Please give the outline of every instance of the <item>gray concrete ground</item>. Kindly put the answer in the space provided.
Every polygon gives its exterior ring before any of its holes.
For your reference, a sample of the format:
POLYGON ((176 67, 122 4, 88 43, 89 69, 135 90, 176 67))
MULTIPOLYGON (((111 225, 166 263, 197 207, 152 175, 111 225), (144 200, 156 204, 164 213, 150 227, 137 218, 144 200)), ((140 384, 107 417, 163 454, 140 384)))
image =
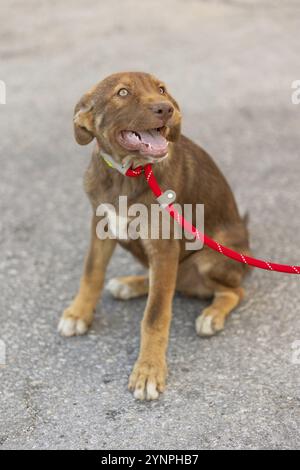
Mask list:
MULTIPOLYGON (((230 181, 242 210, 249 210, 253 249, 260 257, 300 264, 299 239, 300 107, 291 103, 291 82, 300 78, 299 57, 300 5, 298 1, 213 1, 189 0, 59 1, 15 0, 1 6, 0 52, 1 58, 0 78, 7 84, 7 105, 1 105, 0 268, 0 337, 7 346, 7 366, 0 368, 0 447, 4 449, 64 448, 179 449, 299 448, 300 365, 294 364, 292 344, 300 338, 299 278, 256 270, 247 282, 248 299, 231 317, 224 332, 209 340, 200 339, 195 335, 194 320, 206 303, 177 296, 174 302, 174 312, 169 351, 170 376, 166 393, 158 402, 136 403, 127 390, 127 379, 138 352, 138 331, 145 300, 115 301, 106 292, 91 332, 85 337, 66 340, 56 334, 57 320, 76 290, 88 241, 90 209, 82 189, 82 176, 91 148, 81 148, 74 143, 71 126, 73 105, 87 88, 111 72, 126 69, 150 71, 163 78, 183 108, 184 132, 203 145, 214 157, 230 181)), ((119 249, 109 268, 108 277, 136 272, 141 268, 119 249)))

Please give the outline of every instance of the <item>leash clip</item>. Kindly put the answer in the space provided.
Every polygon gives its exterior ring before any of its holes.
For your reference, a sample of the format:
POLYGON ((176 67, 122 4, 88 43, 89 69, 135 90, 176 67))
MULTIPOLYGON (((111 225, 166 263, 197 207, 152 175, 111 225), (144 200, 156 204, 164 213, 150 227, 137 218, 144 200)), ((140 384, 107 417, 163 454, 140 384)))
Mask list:
POLYGON ((175 201, 176 197, 176 195, 175 191, 171 190, 167 189, 169 190, 164 191, 160 196, 156 198, 159 204, 162 208, 165 208, 175 201))

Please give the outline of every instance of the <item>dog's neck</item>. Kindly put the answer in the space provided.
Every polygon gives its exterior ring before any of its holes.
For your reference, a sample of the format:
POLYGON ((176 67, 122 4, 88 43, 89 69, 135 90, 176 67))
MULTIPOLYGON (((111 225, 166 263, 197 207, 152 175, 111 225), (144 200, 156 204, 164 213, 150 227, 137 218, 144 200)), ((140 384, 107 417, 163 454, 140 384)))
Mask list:
POLYGON ((142 157, 135 156, 131 155, 123 156, 122 159, 116 157, 111 153, 106 152, 97 140, 97 148, 99 156, 105 161, 108 166, 117 170, 121 174, 125 175, 127 170, 130 168, 134 169, 140 166, 144 166, 149 163, 154 164, 160 163, 168 158, 170 152, 160 158, 155 158, 150 156, 142 157))

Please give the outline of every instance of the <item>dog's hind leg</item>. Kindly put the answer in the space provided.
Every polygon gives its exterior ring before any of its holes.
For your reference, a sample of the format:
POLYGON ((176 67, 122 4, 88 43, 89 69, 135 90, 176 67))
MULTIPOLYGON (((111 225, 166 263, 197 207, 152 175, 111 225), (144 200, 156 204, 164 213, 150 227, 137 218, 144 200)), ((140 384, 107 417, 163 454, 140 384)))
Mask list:
POLYGON ((114 298, 124 300, 140 297, 148 294, 149 286, 149 281, 148 277, 143 275, 137 276, 130 276, 114 278, 109 281, 107 285, 107 288, 114 298))
MULTIPOLYGON (((233 309, 237 307, 244 297, 245 292, 242 286, 244 278, 248 271, 246 266, 235 261, 225 258, 220 253, 208 252, 205 254, 207 265, 203 275, 205 284, 213 290, 213 301, 211 305, 203 310, 202 314, 196 319, 196 331, 201 336, 210 336, 220 331, 224 328, 225 321, 233 309)), ((201 265, 198 266, 201 270, 201 265)))
POLYGON ((236 288, 227 288, 221 286, 215 290, 213 302, 209 307, 205 308, 200 316, 196 320, 196 330, 199 336, 211 336, 224 329, 225 320, 234 308, 236 308, 244 297, 244 289, 240 287, 236 288))
POLYGON ((179 272, 177 282, 177 289, 184 294, 195 296, 202 298, 213 298, 211 305, 203 310, 202 314, 196 319, 196 331, 201 336, 210 336, 215 334, 224 328, 225 321, 233 309, 239 305, 244 296, 244 290, 241 286, 246 272, 245 266, 240 264, 235 261, 224 258, 219 254, 204 248, 203 250, 195 253, 185 260, 179 267, 179 272))

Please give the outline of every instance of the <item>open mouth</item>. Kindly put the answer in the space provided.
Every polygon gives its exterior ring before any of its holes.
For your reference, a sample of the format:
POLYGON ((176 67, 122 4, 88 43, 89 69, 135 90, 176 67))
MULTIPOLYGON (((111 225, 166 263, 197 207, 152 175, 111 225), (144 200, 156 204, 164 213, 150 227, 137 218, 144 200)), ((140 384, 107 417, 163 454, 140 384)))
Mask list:
POLYGON ((125 149, 133 151, 137 151, 143 155, 149 155, 159 157, 166 155, 168 150, 168 142, 165 137, 166 127, 164 126, 159 128, 142 131, 137 131, 127 130, 121 131, 118 135, 118 141, 125 149))

